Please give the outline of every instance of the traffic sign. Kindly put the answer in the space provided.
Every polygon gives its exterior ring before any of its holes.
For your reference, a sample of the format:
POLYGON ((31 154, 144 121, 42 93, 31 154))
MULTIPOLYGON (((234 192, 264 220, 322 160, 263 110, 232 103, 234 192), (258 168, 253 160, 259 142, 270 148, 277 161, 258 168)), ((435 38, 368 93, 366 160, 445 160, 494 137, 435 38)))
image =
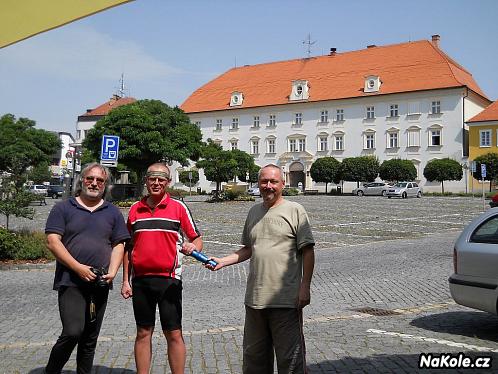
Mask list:
POLYGON ((486 178, 486 164, 481 164, 481 173, 482 179, 486 178))
POLYGON ((117 166, 119 147, 119 136, 107 135, 103 135, 102 139, 101 154, 101 164, 106 166, 115 167, 117 166))
POLYGON ((476 172, 476 163, 477 165, 476 161, 472 161, 471 166, 471 172, 474 173, 476 172))

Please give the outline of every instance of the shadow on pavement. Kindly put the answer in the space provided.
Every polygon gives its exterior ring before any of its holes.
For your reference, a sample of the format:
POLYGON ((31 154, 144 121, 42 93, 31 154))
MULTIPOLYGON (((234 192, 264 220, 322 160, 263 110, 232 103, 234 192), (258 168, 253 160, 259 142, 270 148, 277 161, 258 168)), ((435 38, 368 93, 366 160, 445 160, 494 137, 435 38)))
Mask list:
MULTIPOLYGON (((93 367, 92 372, 92 373, 105 374, 132 374, 137 373, 133 370, 132 370, 121 368, 109 368, 104 366, 100 366, 98 365, 93 367)), ((30 371, 29 372, 28 374, 45 374, 44 367, 40 367, 42 368, 37 368, 30 371)), ((76 372, 74 371, 64 370, 60 373, 63 374, 73 374, 76 372)))
POLYGON ((486 312, 470 311, 458 311, 454 312, 447 312, 438 314, 434 314, 414 319, 410 322, 410 325, 427 330, 438 332, 477 338, 494 342, 498 342, 498 316, 493 315, 486 312))

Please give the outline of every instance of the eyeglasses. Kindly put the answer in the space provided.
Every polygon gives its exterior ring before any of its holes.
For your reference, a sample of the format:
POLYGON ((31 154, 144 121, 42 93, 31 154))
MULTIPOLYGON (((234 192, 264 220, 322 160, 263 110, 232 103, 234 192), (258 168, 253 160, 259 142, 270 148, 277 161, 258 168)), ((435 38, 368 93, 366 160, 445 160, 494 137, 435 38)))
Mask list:
POLYGON ((88 184, 92 183, 95 180, 97 184, 98 185, 100 186, 104 184, 106 180, 100 177, 92 176, 86 176, 85 179, 85 183, 88 184))
POLYGON ((151 184, 156 182, 160 184, 165 183, 169 181, 169 179, 167 179, 159 177, 147 177, 147 182, 151 184))

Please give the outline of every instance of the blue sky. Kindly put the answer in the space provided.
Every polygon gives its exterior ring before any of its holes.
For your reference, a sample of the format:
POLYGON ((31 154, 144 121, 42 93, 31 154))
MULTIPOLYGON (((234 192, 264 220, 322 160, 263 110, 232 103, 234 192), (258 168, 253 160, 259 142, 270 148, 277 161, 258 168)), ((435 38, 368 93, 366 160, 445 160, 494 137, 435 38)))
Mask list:
POLYGON ((498 0, 393 1, 273 0, 231 1, 217 0, 137 0, 41 34, 0 50, 0 115, 7 113, 35 120, 40 128, 75 133, 77 116, 107 101, 118 89, 120 76, 123 72, 129 95, 139 99, 159 99, 170 105, 179 105, 197 88, 235 65, 253 64, 304 57, 308 54, 303 43, 309 33, 314 42, 311 56, 326 54, 332 46, 340 52, 362 49, 371 44, 384 45, 431 38, 433 34, 441 35, 441 48, 470 72, 490 99, 498 99, 498 0))

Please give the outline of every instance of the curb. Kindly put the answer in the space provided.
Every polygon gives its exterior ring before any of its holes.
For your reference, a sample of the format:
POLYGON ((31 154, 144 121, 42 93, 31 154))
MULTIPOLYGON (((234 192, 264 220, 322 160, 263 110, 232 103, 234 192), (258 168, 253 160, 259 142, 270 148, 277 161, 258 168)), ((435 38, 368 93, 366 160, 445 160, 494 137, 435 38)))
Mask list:
POLYGON ((51 261, 53 262, 45 263, 30 263, 8 264, 4 264, 0 263, 0 271, 19 270, 34 270, 45 269, 50 270, 55 269, 55 261, 51 261))

